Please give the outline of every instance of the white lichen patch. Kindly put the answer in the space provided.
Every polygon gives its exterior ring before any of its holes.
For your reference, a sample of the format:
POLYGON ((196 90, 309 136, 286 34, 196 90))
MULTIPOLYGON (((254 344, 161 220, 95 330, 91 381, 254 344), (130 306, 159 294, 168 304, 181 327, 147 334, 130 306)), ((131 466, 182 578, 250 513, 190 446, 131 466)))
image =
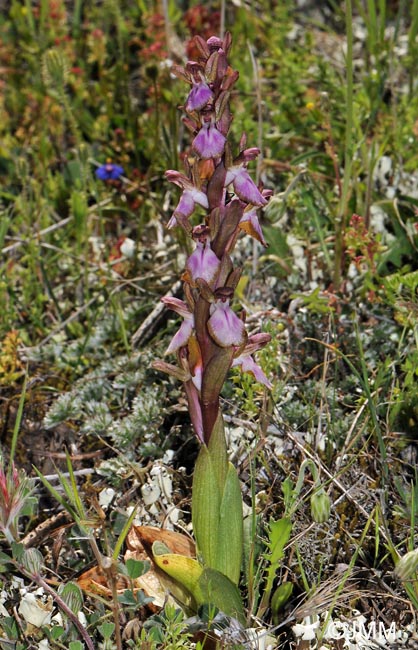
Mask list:
POLYGON ((53 605, 52 598, 50 597, 45 598, 43 590, 39 589, 34 592, 28 592, 24 589, 18 609, 20 616, 28 623, 38 628, 44 625, 50 624, 52 615, 53 605))

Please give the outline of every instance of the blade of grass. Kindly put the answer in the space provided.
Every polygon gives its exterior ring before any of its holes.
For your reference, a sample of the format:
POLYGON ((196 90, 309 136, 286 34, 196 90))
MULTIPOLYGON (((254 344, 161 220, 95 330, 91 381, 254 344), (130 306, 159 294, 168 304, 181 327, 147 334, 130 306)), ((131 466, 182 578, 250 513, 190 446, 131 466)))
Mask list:
POLYGON ((127 520, 119 536, 114 548, 112 556, 114 560, 117 560, 121 551, 125 539, 131 528, 137 512, 137 506, 136 506, 127 520))
POLYGON ((66 450, 66 462, 70 480, 69 486, 64 476, 61 475, 60 480, 62 479, 67 484, 70 491, 67 496, 71 497, 74 506, 78 514, 80 520, 86 520, 86 515, 84 507, 80 497, 78 488, 70 456, 68 450, 66 450))
MULTIPOLYGON (((61 496, 61 495, 54 487, 34 465, 33 468, 39 479, 46 488, 50 493, 58 502, 69 514, 74 521, 77 522, 78 518, 77 512, 71 504, 61 496)), ((59 474, 61 482, 62 475, 59 474)))
POLYGON ((351 0, 347 0, 346 5, 346 36, 347 42, 346 65, 346 113, 345 117, 346 121, 344 153, 344 171, 342 188, 342 192, 335 221, 335 248, 334 271, 334 287, 336 291, 340 286, 343 260, 344 238, 346 224, 347 210, 351 184, 351 174, 353 155, 353 118, 354 114, 353 97, 353 39, 352 16, 352 4, 351 0))
POLYGON ((18 436, 22 419, 24 406, 26 395, 28 373, 28 369, 26 367, 23 384, 20 397, 19 402, 17 413, 12 436, 10 452, 10 460, 8 472, 11 473, 12 469, 13 462, 16 450, 18 436))

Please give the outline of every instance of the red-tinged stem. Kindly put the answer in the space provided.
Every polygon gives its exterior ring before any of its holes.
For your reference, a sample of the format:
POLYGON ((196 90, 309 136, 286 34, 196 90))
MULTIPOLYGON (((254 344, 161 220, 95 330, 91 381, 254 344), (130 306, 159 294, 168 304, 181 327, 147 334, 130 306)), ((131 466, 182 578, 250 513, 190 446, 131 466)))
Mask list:
POLYGON ((70 608, 58 593, 38 574, 33 574, 20 565, 18 569, 37 584, 44 589, 44 591, 50 594, 58 607, 60 608, 77 629, 81 637, 89 650, 95 650, 93 642, 87 631, 79 620, 77 616, 70 608))

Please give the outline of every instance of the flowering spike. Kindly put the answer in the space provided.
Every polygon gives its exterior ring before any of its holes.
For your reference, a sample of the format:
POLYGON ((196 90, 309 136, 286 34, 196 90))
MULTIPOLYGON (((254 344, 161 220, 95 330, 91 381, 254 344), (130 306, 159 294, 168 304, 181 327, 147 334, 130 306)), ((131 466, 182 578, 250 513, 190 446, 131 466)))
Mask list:
MULTIPOLYGON (((214 36, 206 40, 195 36, 194 43, 199 52, 198 59, 187 63, 184 67, 176 66, 173 72, 190 86, 184 108, 187 114, 182 120, 193 135, 192 150, 184 159, 184 173, 174 170, 167 170, 165 178, 182 189, 179 201, 168 223, 169 228, 180 225, 194 241, 195 249, 188 257, 183 275, 186 302, 175 298, 163 298, 165 305, 181 316, 183 320, 167 349, 167 353, 176 353, 179 364, 176 375, 183 381, 194 429, 201 442, 209 443, 214 425, 219 417, 219 395, 231 365, 253 374, 260 383, 269 388, 271 384, 253 358, 253 354, 271 339, 267 334, 247 336, 244 312, 240 318, 231 306, 241 269, 234 267, 231 255, 239 236, 248 233, 266 246, 255 209, 265 205, 271 193, 257 187, 246 167, 261 153, 257 147, 247 147, 246 134, 241 136, 237 152, 227 139, 232 119, 230 103, 238 73, 230 67, 227 59, 231 43, 230 33, 222 39, 214 36), (201 226, 193 226, 191 220, 197 207, 206 212, 201 226), (232 190, 236 196, 231 198, 232 190)), ((172 367, 164 362, 159 362, 159 368, 174 375, 172 367)))

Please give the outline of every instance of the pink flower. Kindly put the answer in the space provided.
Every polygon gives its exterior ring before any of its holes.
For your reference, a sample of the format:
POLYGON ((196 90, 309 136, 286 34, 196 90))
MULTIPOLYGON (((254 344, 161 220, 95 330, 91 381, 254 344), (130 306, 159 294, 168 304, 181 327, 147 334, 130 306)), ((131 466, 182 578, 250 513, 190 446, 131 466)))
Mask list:
POLYGON ((204 122, 200 130, 194 139, 192 144, 193 148, 199 155, 202 159, 208 159, 222 155, 225 146, 226 138, 216 127, 213 120, 206 122, 204 122))
POLYGON ((265 333, 261 333, 250 336, 247 344, 241 354, 233 360, 232 367, 236 367, 240 366, 243 372, 249 372, 254 375, 255 379, 260 383, 265 385, 268 389, 272 389, 272 385, 259 365, 255 363, 255 362, 251 355, 258 350, 264 347, 271 339, 270 335, 265 333))
POLYGON ((193 315, 185 302, 174 297, 163 297, 161 300, 165 305, 184 318, 184 320, 179 329, 171 341, 166 351, 166 354, 177 352, 181 347, 186 346, 194 328, 194 315, 193 315))
POLYGON ((196 205, 197 204, 208 210, 209 205, 207 197, 205 193, 194 186, 192 182, 184 175, 174 170, 168 170, 165 175, 169 181, 174 183, 183 189, 183 191, 178 204, 171 218, 168 223, 168 228, 171 228, 177 225, 176 216, 181 216, 187 218, 192 215, 196 205))
POLYGON ((232 183, 236 194, 244 202, 257 206, 262 206, 266 205, 267 201, 255 184, 245 167, 240 165, 231 167, 227 170, 225 180, 225 187, 232 183))
POLYGON ((195 251, 190 255, 186 263, 186 267, 190 273, 191 277, 194 281, 201 278, 209 284, 214 280, 219 270, 220 265, 220 261, 216 255, 210 247, 209 230, 206 226, 196 226, 193 230, 193 238, 196 243, 195 251))
POLYGON ((188 112, 198 111, 202 109, 213 97, 213 93, 204 79, 203 75, 200 73, 200 79, 197 83, 193 78, 193 86, 188 96, 185 107, 188 112))
POLYGON ((220 297, 216 302, 211 305, 211 315, 207 323, 209 334, 220 347, 228 347, 232 346, 241 347, 246 342, 246 332, 244 323, 234 312, 230 306, 230 299, 225 297, 220 297))

